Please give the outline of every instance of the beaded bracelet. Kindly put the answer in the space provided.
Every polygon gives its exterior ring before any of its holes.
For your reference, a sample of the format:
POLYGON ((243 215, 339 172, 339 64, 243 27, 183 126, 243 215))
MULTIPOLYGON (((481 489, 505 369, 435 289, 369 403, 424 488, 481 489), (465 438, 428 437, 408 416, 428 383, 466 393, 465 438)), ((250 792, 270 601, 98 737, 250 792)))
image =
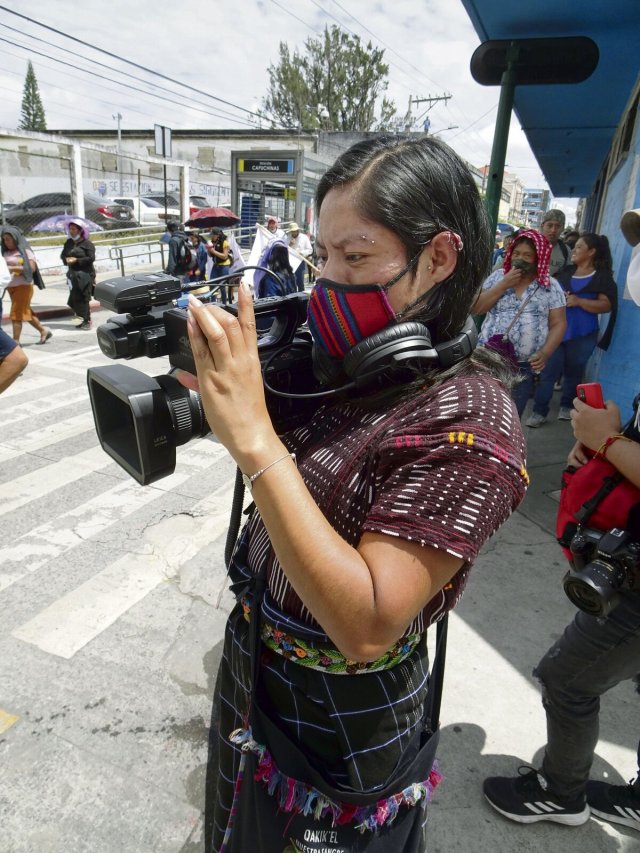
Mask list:
POLYGON ((627 441, 631 440, 622 434, 613 434, 606 438, 606 439, 601 445, 595 453, 595 457, 606 458, 606 454, 610 446, 618 440, 621 439, 627 441))

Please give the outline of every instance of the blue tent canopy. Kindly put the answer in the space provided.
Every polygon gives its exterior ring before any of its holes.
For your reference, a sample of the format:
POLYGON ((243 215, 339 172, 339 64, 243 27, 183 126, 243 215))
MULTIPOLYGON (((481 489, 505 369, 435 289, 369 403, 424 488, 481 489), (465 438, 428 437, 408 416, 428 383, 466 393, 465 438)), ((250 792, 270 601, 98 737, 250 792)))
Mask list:
POLYGON ((524 132, 554 195, 558 197, 589 196, 606 157, 640 69, 640 0, 583 0, 579 3, 565 0, 539 0, 532 4, 504 4, 489 0, 461 0, 482 42, 495 39, 587 36, 595 41, 600 51, 599 64, 592 76, 582 83, 571 85, 521 86, 516 88, 514 108, 524 132))

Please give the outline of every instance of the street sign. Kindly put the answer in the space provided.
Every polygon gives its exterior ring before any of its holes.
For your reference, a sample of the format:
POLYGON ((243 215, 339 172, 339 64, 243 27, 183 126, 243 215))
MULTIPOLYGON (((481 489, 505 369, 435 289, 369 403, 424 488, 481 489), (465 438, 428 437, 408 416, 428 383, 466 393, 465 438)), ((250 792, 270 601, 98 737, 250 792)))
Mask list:
POLYGON ((474 80, 483 85, 500 85, 512 52, 517 57, 514 64, 515 85, 575 84, 586 80, 598 66, 599 50, 595 42, 587 37, 547 38, 491 40, 483 43, 473 53, 470 68, 474 80))

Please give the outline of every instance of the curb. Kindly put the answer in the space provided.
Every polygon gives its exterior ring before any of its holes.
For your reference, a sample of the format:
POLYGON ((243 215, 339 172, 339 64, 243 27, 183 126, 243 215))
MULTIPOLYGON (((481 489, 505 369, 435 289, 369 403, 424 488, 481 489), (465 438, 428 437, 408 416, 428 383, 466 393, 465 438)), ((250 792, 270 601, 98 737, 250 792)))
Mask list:
MULTIPOLYGON (((47 320, 65 317, 69 316, 73 318, 74 312, 67 306, 53 306, 40 309, 33 309, 32 313, 40 320, 47 320)), ((102 310, 103 306, 98 301, 92 300, 89 307, 92 312, 102 310)), ((1 324, 3 325, 11 322, 9 315, 2 316, 1 324)))

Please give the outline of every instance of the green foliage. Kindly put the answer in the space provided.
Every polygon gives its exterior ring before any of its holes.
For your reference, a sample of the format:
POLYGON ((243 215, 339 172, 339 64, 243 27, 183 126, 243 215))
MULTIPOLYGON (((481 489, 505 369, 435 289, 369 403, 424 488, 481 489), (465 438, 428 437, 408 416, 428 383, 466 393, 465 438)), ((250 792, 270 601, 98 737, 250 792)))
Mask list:
POLYGON ((384 50, 374 48, 370 41, 365 47, 358 36, 352 37, 335 26, 325 28, 322 38, 307 38, 302 52, 294 51, 292 55, 287 44, 281 41, 279 63, 268 68, 269 82, 268 94, 263 100, 264 112, 273 123, 287 127, 319 127, 326 130, 353 131, 383 130, 388 128, 396 112, 394 103, 383 95, 388 86, 388 66, 383 62, 384 50), (320 117, 319 113, 324 108, 329 116, 320 117))
POLYGON ((47 131, 45 114, 35 73, 31 61, 29 61, 24 85, 22 102, 21 107, 21 118, 17 129, 36 131, 47 131))

